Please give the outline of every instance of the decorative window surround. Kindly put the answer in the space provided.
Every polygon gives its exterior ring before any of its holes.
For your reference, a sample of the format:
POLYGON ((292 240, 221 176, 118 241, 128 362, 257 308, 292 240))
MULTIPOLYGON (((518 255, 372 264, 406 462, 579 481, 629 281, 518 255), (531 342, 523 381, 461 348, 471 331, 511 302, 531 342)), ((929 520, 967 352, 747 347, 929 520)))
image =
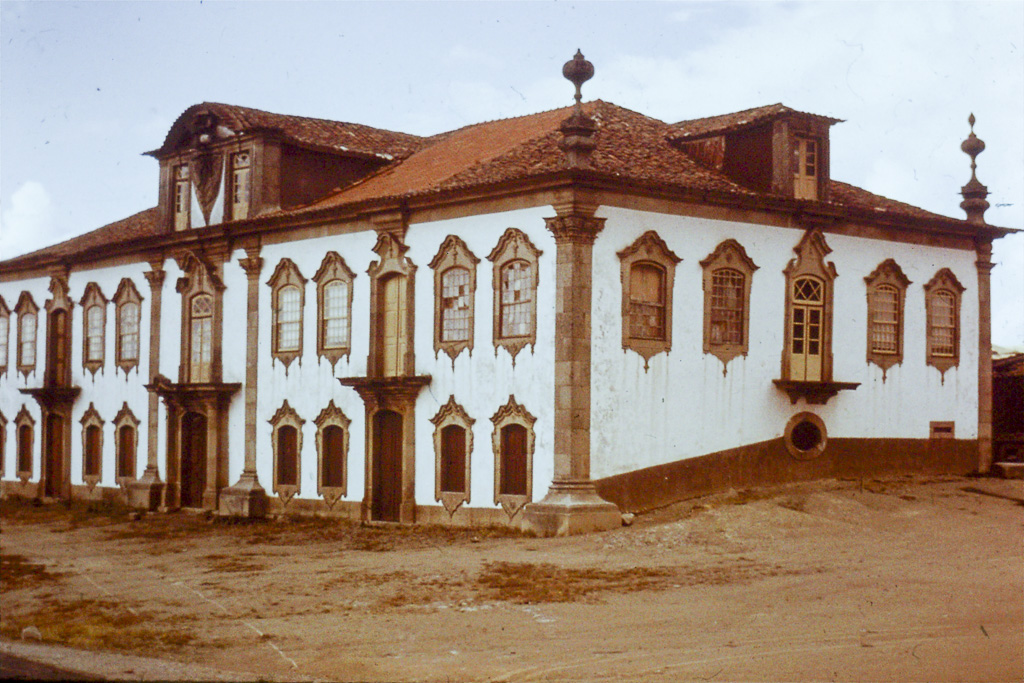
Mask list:
POLYGON ((338 500, 346 495, 347 487, 347 465, 350 419, 334 404, 333 398, 314 420, 317 429, 316 442, 318 457, 318 484, 317 493, 323 497, 330 509, 338 500), (341 453, 331 453, 327 451, 337 449, 341 453), (337 462, 333 462, 334 456, 340 456, 337 462), (340 434, 332 430, 340 430, 340 434))
POLYGON ((442 350, 451 358, 453 365, 456 357, 466 348, 472 354, 475 326, 476 267, 480 260, 468 248, 463 239, 449 234, 428 266, 434 270, 434 343, 435 357, 442 350))
POLYGON ((9 342, 10 338, 10 312, 2 296, 0 296, 0 378, 6 373, 9 364, 10 348, 9 342))
POLYGON ((38 352, 38 308, 29 292, 22 292, 15 308, 15 312, 17 316, 17 354, 17 371, 22 374, 27 381, 29 374, 35 371, 38 352))
POLYGON ((93 375, 104 366, 105 353, 106 306, 108 302, 97 284, 91 281, 87 286, 80 302, 83 312, 83 367, 93 375))
POLYGON ((119 485, 123 487, 128 483, 136 479, 136 470, 139 421, 128 407, 127 402, 124 402, 122 407, 113 420, 116 451, 116 479, 119 485))
POLYGON ((179 266, 185 275, 176 282, 176 290, 182 297, 181 359, 179 371, 180 382, 187 384, 204 384, 221 382, 222 315, 222 298, 225 287, 214 268, 190 251, 179 260, 179 266))
POLYGON ((415 370, 414 322, 415 318, 414 292, 416 265, 405 255, 409 248, 390 232, 381 231, 373 250, 381 259, 371 262, 367 272, 370 278, 370 347, 367 368, 368 376, 375 378, 411 376, 415 370), (390 293, 394 309, 388 311, 390 293), (394 328, 390 328, 387 319, 390 315, 394 328))
POLYGON ((533 427, 536 419, 510 395, 508 402, 497 411, 491 418, 494 427, 492 435, 492 445, 494 456, 494 503, 500 504, 510 519, 514 518, 521 508, 532 500, 533 457, 535 445, 535 435, 533 427), (521 466, 525 468, 525 481, 519 481, 522 477, 520 472, 513 478, 508 475, 509 468, 518 467, 519 463, 509 461, 513 454, 504 452, 509 443, 517 438, 525 432, 525 444, 519 444, 524 451, 521 455, 526 460, 521 466), (512 491, 518 485, 519 491, 512 491))
POLYGON ((753 274, 758 267, 747 254, 744 248, 735 239, 727 239, 719 244, 711 254, 699 263, 703 269, 704 313, 703 351, 719 358, 723 364, 723 375, 725 375, 728 362, 737 356, 746 356, 749 349, 750 294, 753 274))
POLYGON ((951 270, 943 267, 925 286, 926 318, 927 322, 926 335, 926 364, 936 367, 944 379, 944 374, 949 368, 959 366, 960 330, 960 309, 961 295, 965 290, 951 270))
POLYGON ((113 299, 116 313, 116 351, 115 356, 117 367, 124 371, 126 376, 131 369, 138 367, 140 358, 141 344, 140 323, 141 319, 141 306, 142 298, 132 280, 124 277, 121 281, 113 299))
POLYGON ((17 437, 17 477, 25 484, 31 479, 33 472, 33 442, 35 421, 24 404, 14 419, 15 430, 17 437))
POLYGON ((298 493, 301 476, 302 429, 305 422, 285 400, 269 421, 273 428, 272 435, 273 463, 273 490, 285 506, 298 493))
POLYGON ((71 367, 72 311, 73 303, 70 298, 67 280, 64 275, 52 276, 48 290, 53 294, 44 304, 47 315, 46 367, 44 373, 44 386, 49 387, 69 387, 71 383, 71 367))
POLYGON ((301 274, 294 262, 285 257, 278 264, 272 276, 266 283, 272 288, 272 353, 274 358, 281 361, 287 369, 292 361, 301 357, 303 345, 303 316, 306 279, 301 274))
POLYGON ((469 417, 462 406, 456 403, 452 394, 447 402, 430 421, 435 427, 433 439, 435 455, 435 501, 440 501, 451 517, 463 503, 470 503, 471 459, 473 447, 473 435, 472 428, 475 420, 469 417), (461 453, 448 453, 452 445, 448 440, 453 438, 461 444, 461 453), (453 464, 458 471, 454 473, 448 461, 451 455, 462 457, 462 463, 453 464), (457 480, 460 474, 462 479, 461 486, 445 486, 446 481, 457 480))
POLYGON ((514 363, 517 355, 526 345, 530 345, 532 352, 536 342, 537 314, 537 299, 539 279, 539 258, 543 253, 534 246, 526 234, 515 228, 509 227, 487 258, 493 263, 493 341, 496 356, 499 347, 506 348, 514 363))
POLYGON ((903 363, 904 311, 906 290, 911 282, 892 258, 884 260, 869 276, 864 278, 867 285, 867 362, 877 364, 883 371, 883 382, 885 381, 887 370, 894 365, 903 363))
POLYGON ((247 218, 249 214, 251 189, 250 183, 252 163, 252 154, 250 150, 243 150, 230 155, 231 170, 230 205, 230 220, 241 220, 247 218))
POLYGON ((349 357, 351 350, 351 334, 353 287, 355 275, 337 252, 329 251, 325 257, 319 269, 313 278, 317 288, 317 352, 319 357, 326 358, 333 368, 341 357, 349 357))
POLYGON ((104 422, 91 401, 89 406, 80 421, 82 425, 82 477, 90 493, 102 478, 103 428, 104 422))
POLYGON ((616 253, 620 260, 620 274, 622 294, 622 349, 635 351, 643 358, 645 371, 649 368, 649 361, 652 356, 671 350, 674 275, 675 267, 682 259, 673 252, 655 231, 647 231, 628 247, 616 253), (637 326, 633 324, 635 316, 641 313, 638 308, 648 309, 650 305, 639 292, 635 291, 637 284, 634 280, 635 271, 639 268, 656 269, 661 275, 661 297, 662 317, 658 334, 639 334, 637 326))

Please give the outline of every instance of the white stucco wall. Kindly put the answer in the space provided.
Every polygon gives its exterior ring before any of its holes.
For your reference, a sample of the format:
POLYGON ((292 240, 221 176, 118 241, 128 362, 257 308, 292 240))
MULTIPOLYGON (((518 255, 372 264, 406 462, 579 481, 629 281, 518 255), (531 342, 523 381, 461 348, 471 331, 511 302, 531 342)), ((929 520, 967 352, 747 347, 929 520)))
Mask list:
POLYGON ((977 438, 977 278, 973 252, 827 234, 826 241, 833 251, 826 259, 835 263, 833 342, 834 381, 862 383, 855 391, 843 391, 824 406, 808 406, 802 398, 795 406, 771 381, 781 377, 785 311, 785 269, 802 235, 801 230, 603 207, 598 214, 608 219, 594 246, 592 413, 592 477, 599 478, 779 437, 791 415, 808 409, 823 418, 830 437, 927 438, 932 420, 955 420, 957 438, 977 438), (652 357, 646 372, 640 355, 622 349, 620 263, 617 254, 648 230, 654 230, 682 260, 676 267, 673 295, 672 350, 652 357), (750 340, 748 356, 732 359, 723 377, 723 363, 713 355, 703 353, 703 298, 701 261, 728 237, 738 241, 759 268, 753 275, 750 300, 750 340), (891 256, 912 282, 907 290, 903 364, 890 368, 883 384, 881 369, 866 362, 866 276, 891 256), (924 286, 942 267, 949 267, 966 288, 961 301, 960 363, 941 378, 938 370, 925 364, 924 286))

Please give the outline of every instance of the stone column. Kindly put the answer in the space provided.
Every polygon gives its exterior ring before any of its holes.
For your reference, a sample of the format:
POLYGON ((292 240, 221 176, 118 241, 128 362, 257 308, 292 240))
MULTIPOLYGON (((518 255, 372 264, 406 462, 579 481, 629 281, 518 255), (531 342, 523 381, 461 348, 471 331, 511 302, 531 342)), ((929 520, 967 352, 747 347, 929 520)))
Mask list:
POLYGON ((556 267, 554 476, 550 489, 542 501, 524 506, 524 519, 528 527, 542 536, 565 535, 618 527, 621 523, 621 514, 615 505, 599 497, 590 478, 591 351, 592 249, 597 234, 603 227, 604 219, 594 218, 591 212, 576 209, 546 221, 556 240, 556 267))
MULTIPOLYGON (((165 485, 160 479, 158 467, 159 425, 159 396, 151 390, 148 397, 147 443, 147 465, 141 478, 128 486, 129 506, 140 509, 155 510, 160 506, 165 485)), ((148 373, 150 383, 154 383, 160 369, 161 327, 162 311, 162 289, 166 274, 162 267, 164 263, 160 260, 151 263, 152 269, 143 273, 150 287, 150 327, 148 373)))
POLYGON ((258 481, 256 466, 257 419, 259 340, 259 279, 264 260, 259 256, 260 247, 246 248, 247 257, 239 261, 240 266, 244 269, 248 279, 247 300, 246 374, 244 395, 245 409, 245 443, 243 471, 238 482, 222 491, 220 497, 220 514, 239 517, 256 518, 263 517, 267 514, 268 501, 266 493, 258 481))
POLYGON ((991 468, 993 460, 992 445, 992 370, 990 278, 993 265, 991 261, 992 245, 990 240, 978 240, 976 244, 978 283, 978 324, 979 328, 978 347, 978 444, 979 454, 978 471, 983 474, 988 473, 991 468))

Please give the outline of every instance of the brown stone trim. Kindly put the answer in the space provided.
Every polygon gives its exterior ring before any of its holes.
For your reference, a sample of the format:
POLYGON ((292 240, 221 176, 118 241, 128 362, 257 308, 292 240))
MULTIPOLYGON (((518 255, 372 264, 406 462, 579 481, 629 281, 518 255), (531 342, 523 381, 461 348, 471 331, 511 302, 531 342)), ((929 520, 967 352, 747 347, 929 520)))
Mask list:
POLYGON ((373 250, 381 259, 370 263, 367 272, 370 277, 370 338, 367 371, 368 376, 376 378, 384 377, 383 288, 387 279, 397 276, 405 278, 405 310, 404 329, 400 329, 401 342, 406 350, 399 356, 400 365, 395 376, 412 375, 415 371, 415 348, 414 341, 415 319, 415 296, 414 292, 416 265, 405 255, 409 248, 388 231, 381 231, 373 250))
POLYGON ((949 368, 958 366, 959 362, 961 338, 961 318, 960 314, 962 293, 967 289, 958 280, 949 268, 941 268, 929 282, 924 285, 926 310, 926 363, 938 369, 944 381, 944 374, 949 368), (953 355, 938 355, 933 350, 933 336, 932 332, 934 311, 934 300, 941 292, 950 295, 953 300, 954 329, 953 334, 953 355))
POLYGON ((542 251, 536 248, 526 234, 519 229, 510 227, 504 233, 487 258, 492 262, 493 322, 493 330, 492 337, 496 356, 499 348, 505 348, 514 363, 517 355, 528 344, 532 351, 536 342, 537 320, 537 301, 539 282, 539 261, 542 251), (515 261, 525 261, 530 269, 532 295, 529 315, 531 319, 530 329, 526 334, 517 336, 503 336, 502 331, 501 308, 502 304, 502 276, 505 268, 515 261))
POLYGON ((347 265, 343 257, 334 251, 329 251, 325 256, 319 269, 312 279, 316 283, 317 295, 317 356, 328 359, 333 369, 340 358, 350 356, 352 341, 352 308, 354 279, 356 275, 347 265), (347 294, 345 305, 347 321, 346 337, 347 341, 344 346, 326 347, 324 314, 326 304, 324 296, 324 288, 333 281, 339 281, 345 283, 347 294))
MULTIPOLYGON (((159 374, 160 364, 162 309, 162 298, 163 286, 166 276, 161 260, 151 264, 152 269, 144 272, 144 276, 149 284, 151 295, 150 315, 149 358, 148 376, 151 382, 159 374)), ((147 417, 147 462, 146 473, 152 480, 154 484, 159 482, 158 466, 159 450, 159 397, 154 393, 149 393, 147 417)), ((141 349, 141 325, 140 327, 140 351, 141 349)))
POLYGON ((300 364, 303 350, 305 287, 307 280, 302 275, 295 263, 290 258, 284 258, 279 261, 271 278, 265 283, 271 287, 271 310, 272 314, 271 327, 271 350, 273 358, 282 362, 287 370, 292 361, 299 358, 300 364), (280 332, 279 323, 280 307, 279 298, 284 288, 292 285, 299 290, 299 325, 298 348, 294 350, 283 350, 280 346, 280 332))
POLYGON ((24 403, 13 420, 15 426, 16 442, 16 475, 24 483, 28 482, 33 473, 33 462, 34 458, 33 449, 35 421, 24 403), (27 435, 28 445, 24 444, 23 440, 27 435))
POLYGON ((117 367, 125 373, 126 380, 130 370, 139 366, 142 348, 141 322, 143 297, 139 293, 133 281, 129 278, 123 278, 119 284, 118 288, 113 298, 115 305, 115 360, 117 367), (126 304, 135 304, 137 308, 137 316, 136 323, 138 339, 136 347, 136 358, 125 357, 123 346, 124 329, 123 311, 126 304))
POLYGON ((91 401, 89 406, 80 421, 82 425, 82 478, 90 493, 102 478, 103 460, 103 430, 104 422, 91 401), (88 473, 89 454, 88 431, 91 426, 98 429, 99 437, 98 470, 92 473, 88 473))
POLYGON ((175 258, 184 274, 176 283, 175 291, 182 295, 181 302, 181 327, 180 342, 181 348, 179 374, 180 383, 219 384, 222 377, 223 313, 223 293, 225 286, 220 275, 223 262, 217 261, 215 265, 207 262, 191 251, 187 251, 175 258), (191 378, 191 301, 200 294, 210 295, 213 299, 211 364, 209 381, 204 382, 199 378, 191 378))
POLYGON ((791 356, 793 324, 793 287, 798 278, 805 276, 815 277, 823 283, 821 338, 821 375, 820 382, 830 382, 832 378, 832 353, 833 283, 837 273, 834 263, 825 261, 825 257, 832 252, 819 229, 811 229, 806 231, 799 242, 794 248, 797 257, 790 260, 783 272, 786 284, 785 297, 785 335, 781 361, 782 370, 781 379, 793 381, 812 381, 799 377, 794 377, 791 368, 791 356))
POLYGON ((105 358, 106 306, 108 302, 98 285, 94 282, 89 282, 79 303, 82 309, 82 323, 83 331, 82 352, 83 368, 94 376, 97 371, 103 367, 105 358), (95 305, 101 312, 100 333, 100 358, 89 360, 89 319, 90 311, 95 305))
POLYGON ((469 417, 462 406, 456 402, 452 394, 449 399, 430 420, 435 427, 433 437, 435 460, 435 501, 440 501, 451 518, 463 503, 468 504, 471 498, 471 459, 473 448, 473 433, 472 428, 475 420, 469 417), (447 491, 442 489, 443 449, 442 431, 449 426, 455 426, 465 430, 465 467, 464 476, 465 486, 463 491, 447 491))
POLYGON ((69 286, 65 274, 52 276, 48 289, 52 295, 44 304, 47 315, 46 354, 46 363, 44 371, 44 387, 58 386, 65 387, 71 385, 71 354, 73 331, 72 311, 74 304, 69 295, 69 286), (56 345, 59 341, 55 336, 57 330, 52 323, 54 316, 61 310, 66 316, 66 337, 63 341, 64 346, 62 350, 65 360, 63 367, 55 367, 55 362, 58 352, 56 345))
POLYGON ((273 477, 273 492, 281 498, 282 504, 286 505, 297 493, 301 487, 302 461, 302 426, 306 423, 288 403, 285 399, 283 403, 268 422, 272 425, 273 477), (296 431, 296 481, 295 485, 283 484, 279 481, 279 430, 285 426, 293 427, 296 431))
POLYGON ((537 418, 531 414, 510 395, 507 403, 499 409, 490 419, 494 425, 492 436, 492 447, 494 455, 494 503, 504 509, 510 520, 532 499, 533 460, 535 447, 535 438, 534 425, 537 418), (502 484, 500 475, 502 455, 501 432, 504 427, 517 423, 526 430, 527 437, 526 458, 526 495, 505 494, 501 492, 502 484))
POLYGON ((334 403, 333 398, 314 420, 317 429, 316 436, 316 445, 318 457, 317 474, 317 480, 318 484, 317 493, 322 496, 328 508, 332 509, 339 499, 347 495, 347 463, 349 450, 350 420, 334 403), (323 434, 325 429, 330 426, 335 426, 341 429, 343 433, 341 486, 326 486, 323 480, 324 462, 324 453, 323 434))
POLYGON ((887 370, 894 365, 902 363, 904 351, 904 323, 905 297, 907 288, 911 283, 895 260, 889 258, 880 263, 872 273, 864 278, 866 285, 867 309, 866 325, 867 345, 867 362, 877 364, 883 371, 883 382, 885 381, 887 370), (884 288, 891 288, 897 292, 897 315, 896 350, 892 352, 874 350, 873 323, 877 308, 876 295, 884 288))
POLYGON ((434 272, 434 342, 435 358, 441 350, 450 357, 454 366, 455 358, 465 349, 472 353, 475 330, 476 267, 480 260, 469 249, 462 239, 453 235, 447 235, 435 256, 428 265, 434 272), (463 268, 469 273, 468 295, 469 319, 469 336, 467 340, 443 341, 443 277, 451 268, 463 268))
POLYGON ((834 382, 798 381, 774 379, 773 384, 788 395, 793 405, 797 403, 798 399, 803 398, 808 403, 814 405, 824 405, 831 398, 837 395, 839 391, 856 389, 861 383, 841 382, 834 382))
POLYGON ((123 402, 122 407, 113 420, 115 451, 115 473, 118 484, 124 489, 135 480, 138 469, 138 428, 140 421, 136 418, 126 402, 123 402), (122 453, 121 428, 128 427, 133 431, 132 452, 128 454, 122 453), (130 463, 130 474, 126 476, 120 474, 120 463, 126 460, 130 463))
POLYGON ((703 270, 704 313, 703 318, 704 334, 703 332, 704 353, 715 355, 723 364, 723 376, 729 361, 740 355, 746 356, 749 348, 750 294, 753 274, 758 268, 740 243, 730 238, 717 245, 714 251, 699 263, 703 270), (712 328, 713 287, 715 272, 729 270, 737 272, 743 277, 741 339, 739 343, 715 340, 712 328))
POLYGON ((978 416, 979 470, 982 474, 990 471, 993 458, 992 442, 993 438, 993 384, 991 334, 991 270, 994 265, 991 260, 992 246, 991 241, 979 240, 976 249, 977 258, 976 263, 978 282, 978 303, 979 307, 978 320, 979 329, 978 350, 978 416))
POLYGON ((617 475, 595 481, 598 493, 624 511, 639 512, 665 506, 686 499, 725 491, 820 479, 852 479, 911 474, 966 474, 975 470, 977 463, 977 441, 956 439, 830 438, 827 447, 820 456, 811 460, 799 460, 791 457, 781 437, 617 475))
POLYGON ((620 260, 620 276, 622 296, 621 313, 622 349, 636 351, 644 360, 644 367, 646 372, 650 358, 659 353, 668 353, 671 349, 673 318, 674 273, 676 264, 682 261, 654 230, 646 232, 630 245, 617 253, 620 260), (632 336, 630 329, 631 293, 631 278, 632 268, 639 263, 656 267, 662 274, 664 317, 664 334, 662 339, 646 339, 632 336))

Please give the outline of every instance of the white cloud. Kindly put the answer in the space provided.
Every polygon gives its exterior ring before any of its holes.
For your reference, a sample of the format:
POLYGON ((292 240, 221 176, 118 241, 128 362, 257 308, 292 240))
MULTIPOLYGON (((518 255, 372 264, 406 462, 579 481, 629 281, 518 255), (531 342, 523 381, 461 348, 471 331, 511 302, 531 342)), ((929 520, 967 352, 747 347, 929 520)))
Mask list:
POLYGON ((0 259, 7 259, 53 243, 58 236, 54 229, 53 206, 47 191, 41 183, 29 180, 25 182, 12 193, 6 207, 0 213, 0 259))

